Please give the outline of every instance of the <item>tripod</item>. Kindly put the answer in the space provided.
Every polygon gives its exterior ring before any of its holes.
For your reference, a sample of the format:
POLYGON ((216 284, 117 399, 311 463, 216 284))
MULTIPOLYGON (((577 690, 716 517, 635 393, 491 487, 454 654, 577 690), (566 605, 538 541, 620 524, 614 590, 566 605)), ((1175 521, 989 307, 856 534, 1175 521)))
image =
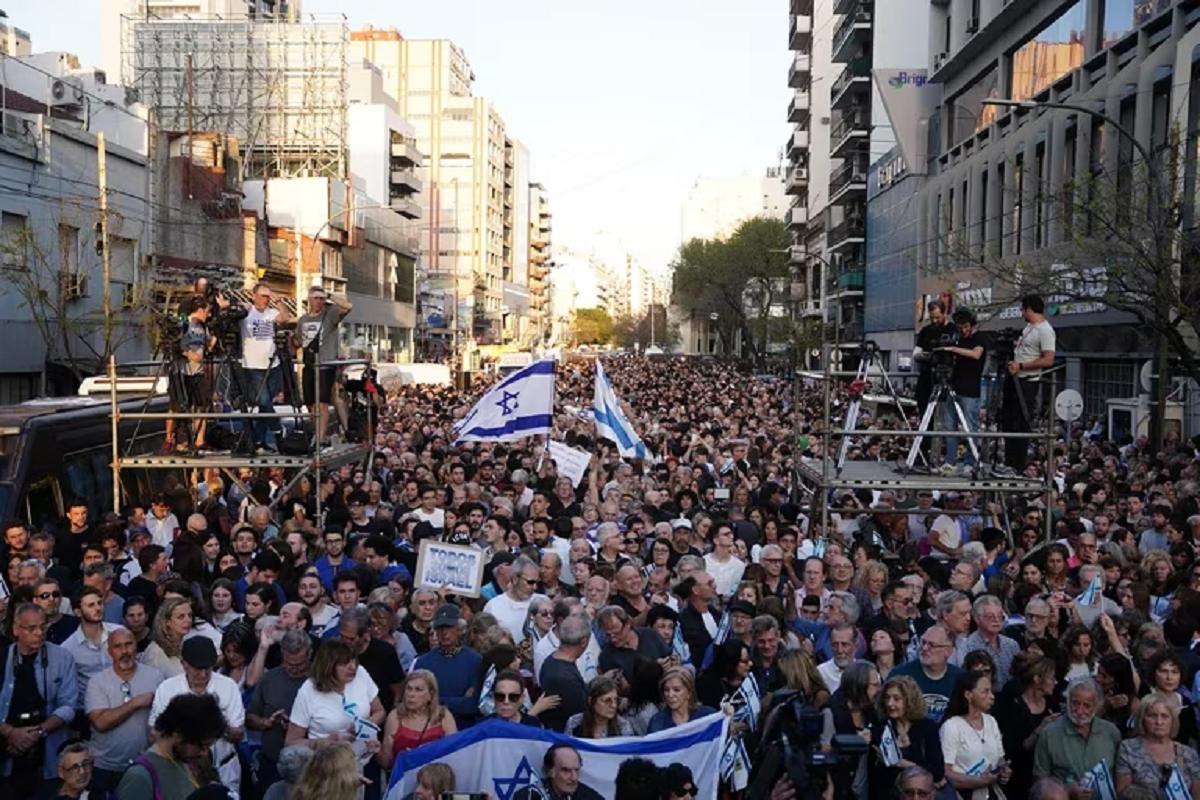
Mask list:
MULTIPOLYGON (((876 366, 883 380, 884 387, 899 411, 900 417, 905 430, 910 430, 899 395, 882 363, 877 344, 872 341, 864 341, 860 350, 861 354, 853 384, 858 383, 865 385, 871 366, 876 366)), ((863 395, 863 391, 854 394, 848 407, 844 428, 848 432, 842 437, 836 462, 836 476, 840 477, 843 471, 850 441, 850 432, 856 430, 863 395)))
POLYGON ((933 418, 938 410, 944 407, 946 403, 950 403, 955 412, 958 422, 966 436, 966 440, 977 467, 979 463, 979 451, 963 409, 956 392, 949 385, 949 366, 936 365, 935 370, 936 384, 918 427, 918 434, 914 439, 906 463, 908 469, 912 469, 920 452, 920 447, 923 440, 929 433, 933 418))

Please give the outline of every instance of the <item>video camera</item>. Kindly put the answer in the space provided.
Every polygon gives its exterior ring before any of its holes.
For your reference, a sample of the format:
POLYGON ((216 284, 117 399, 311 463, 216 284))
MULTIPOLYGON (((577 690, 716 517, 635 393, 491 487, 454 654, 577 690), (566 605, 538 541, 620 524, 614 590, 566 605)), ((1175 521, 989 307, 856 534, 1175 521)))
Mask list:
POLYGON ((821 734, 824 727, 823 713, 809 704, 802 693, 792 690, 776 692, 773 707, 764 723, 748 797, 767 797, 784 774, 790 777, 800 800, 816 800, 823 797, 826 785, 837 777, 845 795, 852 791, 850 777, 859 758, 867 753, 868 743, 858 735, 835 735, 832 740, 832 752, 821 750, 821 734))

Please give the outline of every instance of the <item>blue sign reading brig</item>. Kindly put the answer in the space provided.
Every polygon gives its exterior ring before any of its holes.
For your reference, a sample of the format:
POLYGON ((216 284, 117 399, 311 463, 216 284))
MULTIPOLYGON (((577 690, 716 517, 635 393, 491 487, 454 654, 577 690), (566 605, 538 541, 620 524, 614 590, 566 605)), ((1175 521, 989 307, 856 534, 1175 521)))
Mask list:
POLYGON ((920 87, 926 85, 928 79, 926 75, 902 70, 888 81, 890 85, 898 89, 907 86, 911 86, 920 87))

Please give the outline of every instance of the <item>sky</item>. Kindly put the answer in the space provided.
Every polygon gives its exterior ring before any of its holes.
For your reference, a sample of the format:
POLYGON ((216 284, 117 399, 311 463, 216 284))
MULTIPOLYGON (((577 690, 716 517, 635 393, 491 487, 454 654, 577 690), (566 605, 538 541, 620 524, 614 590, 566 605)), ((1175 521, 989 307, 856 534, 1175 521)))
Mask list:
MULTIPOLYGON (((609 0, 601 6, 566 0, 302 0, 305 14, 346 14, 352 29, 395 26, 406 39, 450 38, 464 49, 476 75, 475 94, 487 97, 504 118, 509 134, 530 147, 533 178, 547 186, 554 215, 553 244, 588 252, 597 231, 618 236, 630 254, 661 275, 679 247, 682 202, 697 178, 760 174, 777 165, 791 129, 785 120, 788 100, 787 4, 781 0, 609 0)), ((52 0, 8 7, 11 23, 30 31, 35 51, 73 51, 86 65, 99 62, 99 0, 52 0)))

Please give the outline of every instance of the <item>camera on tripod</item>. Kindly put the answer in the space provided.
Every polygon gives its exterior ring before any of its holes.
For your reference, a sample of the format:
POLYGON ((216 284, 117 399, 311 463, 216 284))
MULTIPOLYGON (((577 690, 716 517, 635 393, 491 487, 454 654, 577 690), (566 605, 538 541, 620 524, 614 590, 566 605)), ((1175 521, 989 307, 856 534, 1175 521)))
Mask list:
POLYGON ((958 339, 956 332, 940 336, 931 355, 932 368, 935 380, 939 382, 949 382, 955 361, 955 354, 937 348, 954 346, 958 339))
POLYGON ((764 724, 749 794, 752 797, 767 796, 774 785, 785 773, 790 777, 797 791, 797 797, 811 800, 822 797, 829 781, 840 778, 834 785, 849 789, 849 778, 858 762, 868 751, 866 739, 856 735, 834 735, 830 752, 822 751, 820 738, 824 725, 824 713, 809 704, 803 694, 797 691, 776 692, 774 705, 764 724))

